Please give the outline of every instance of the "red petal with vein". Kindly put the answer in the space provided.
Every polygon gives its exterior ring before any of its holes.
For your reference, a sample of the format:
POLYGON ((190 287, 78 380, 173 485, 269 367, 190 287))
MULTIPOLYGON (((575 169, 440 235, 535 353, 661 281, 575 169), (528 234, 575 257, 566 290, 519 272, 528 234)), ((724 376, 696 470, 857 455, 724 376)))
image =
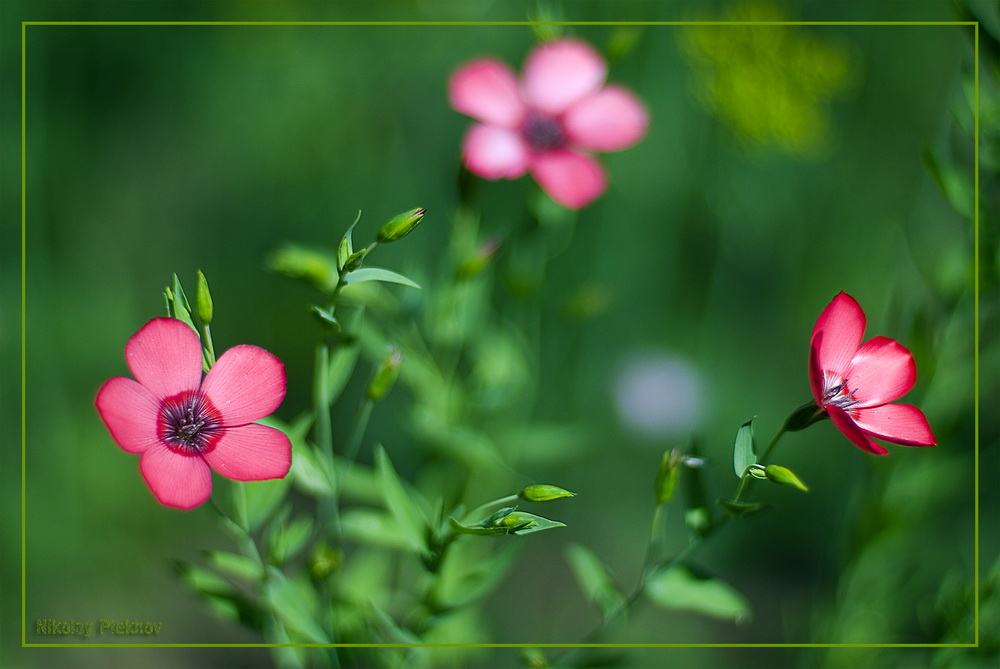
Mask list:
POLYGON ((130 338, 126 346, 126 360, 136 380, 160 399, 185 391, 197 390, 201 381, 202 367, 202 351, 199 336, 187 325, 179 320, 171 318, 157 318, 150 321, 130 338))
POLYGON ((645 136, 648 126, 649 116, 645 106, 630 92, 617 86, 608 86, 597 92, 584 98, 567 110, 563 120, 569 138, 572 143, 588 150, 605 152, 622 150, 635 144, 645 136))
POLYGON ((936 439, 924 414, 916 406, 905 404, 887 404, 882 406, 862 409, 855 412, 855 421, 859 428, 877 437, 893 443, 911 446, 925 446, 936 445, 936 439))
POLYGON ((843 374, 849 380, 848 386, 854 393, 854 398, 860 402, 858 408, 875 406, 888 403, 900 397, 912 388, 916 379, 916 368, 911 352, 894 340, 880 336, 872 339, 862 345, 843 374))
POLYGON ((553 200, 573 210, 584 206, 603 193, 606 187, 606 178, 602 167, 595 158, 563 149, 556 149, 535 156, 532 162, 532 175, 553 200))
POLYGON ((476 124, 469 129, 463 143, 463 151, 464 161, 469 170, 478 175, 487 179, 514 178, 522 176, 528 169, 528 151, 520 133, 497 126, 491 126, 476 124))
POLYGON ((886 455, 889 451, 869 438, 856 424, 852 418, 844 411, 838 407, 834 406, 828 406, 827 410, 832 422, 850 441, 863 450, 878 455, 886 455))
POLYGON ((225 352, 207 374, 201 387, 202 391, 219 413, 224 426, 238 426, 263 418, 278 408, 286 393, 286 378, 283 364, 278 358, 262 348, 250 345, 238 345, 225 352))
POLYGON ((162 504, 183 509, 191 509, 205 502, 211 494, 211 470, 204 460, 196 454, 189 455, 178 453, 161 444, 157 444, 144 453, 140 461, 140 467, 142 474, 153 493, 162 504))
POLYGON ((102 418, 115 440, 122 449, 132 453, 143 453, 153 444, 158 442, 157 425, 159 414, 159 401, 148 389, 132 379, 121 377, 115 377, 106 382, 98 392, 95 403, 102 418))
POLYGON ((828 371, 841 376, 855 354, 861 342, 866 322, 864 313, 856 301, 846 293, 840 292, 827 306, 821 314, 813 330, 812 341, 816 342, 817 334, 823 333, 818 353, 818 362, 822 371, 828 371))
POLYGON ((507 65, 497 60, 483 59, 468 64, 454 73, 449 82, 449 98, 451 105, 455 110, 489 124, 495 124, 510 128, 517 128, 524 118, 525 108, 520 95, 516 75, 507 65))
POLYGON ((574 40, 562 40, 540 46, 533 51, 525 64, 523 77, 524 97, 530 107, 555 115, 560 114, 586 95, 598 90, 605 79, 607 69, 603 59, 593 48, 582 42, 574 40))
POLYGON ((229 478, 244 481, 260 480, 282 478, 288 473, 291 462, 291 445, 287 436, 279 430, 258 424, 251 424, 235 428, 227 429, 208 452, 203 453, 204 459, 219 473, 229 478))

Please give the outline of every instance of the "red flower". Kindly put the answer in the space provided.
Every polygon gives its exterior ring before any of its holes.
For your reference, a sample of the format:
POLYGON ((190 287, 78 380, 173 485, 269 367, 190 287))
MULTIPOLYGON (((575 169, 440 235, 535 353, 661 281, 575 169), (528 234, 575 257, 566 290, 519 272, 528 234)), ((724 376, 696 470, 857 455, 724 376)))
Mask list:
POLYGON ((892 443, 910 446, 936 445, 936 440, 924 415, 917 407, 906 404, 888 404, 910 390, 916 381, 916 368, 911 353, 896 341, 885 337, 875 337, 861 344, 866 322, 864 313, 856 301, 841 291, 821 313, 812 333, 810 357, 810 384, 816 404, 827 413, 835 426, 858 447, 873 454, 885 455, 889 451, 872 440, 870 435, 892 443))
POLYGON ((451 77, 448 94, 453 108, 482 122, 471 127, 463 142, 464 163, 473 172, 487 179, 518 178, 528 171, 555 201, 569 208, 580 208, 600 195, 606 188, 606 176, 599 162, 589 155, 589 151, 620 151, 638 142, 646 133, 648 116, 645 106, 628 90, 615 86, 602 86, 607 70, 605 62, 593 48, 581 41, 565 39, 537 47, 528 57, 521 81, 506 64, 494 59, 477 60, 462 67, 451 77))
POLYGON ((291 443, 283 431, 251 422, 271 414, 284 398, 286 387, 284 367, 278 358, 258 347, 243 344, 224 352, 202 381, 202 350, 199 338, 189 326, 174 318, 155 318, 130 338, 126 346, 126 360, 135 378, 113 377, 98 391, 96 407, 118 445, 127 452, 141 453, 140 470, 151 490, 162 504, 189 510, 205 502, 211 494, 211 468, 228 478, 244 481, 283 478, 291 465, 291 443))

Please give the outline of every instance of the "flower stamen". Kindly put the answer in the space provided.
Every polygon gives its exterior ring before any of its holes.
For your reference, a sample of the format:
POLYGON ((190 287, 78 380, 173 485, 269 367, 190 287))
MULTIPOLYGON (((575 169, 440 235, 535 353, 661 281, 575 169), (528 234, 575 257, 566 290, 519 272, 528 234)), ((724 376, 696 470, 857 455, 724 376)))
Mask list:
POLYGON ((567 140, 565 133, 559 120, 552 117, 536 114, 529 114, 522 127, 522 132, 525 139, 532 148, 537 151, 546 151, 561 147, 566 144, 567 140))
POLYGON ((158 421, 158 436, 171 448, 177 452, 187 454, 201 453, 209 450, 217 437, 222 424, 218 412, 205 397, 198 392, 187 391, 163 400, 158 421))

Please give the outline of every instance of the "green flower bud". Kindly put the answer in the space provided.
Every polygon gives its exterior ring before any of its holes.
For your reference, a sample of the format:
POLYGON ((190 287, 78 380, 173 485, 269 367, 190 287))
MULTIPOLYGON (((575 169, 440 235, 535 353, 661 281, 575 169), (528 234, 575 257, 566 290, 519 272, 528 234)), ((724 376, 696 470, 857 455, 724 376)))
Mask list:
POLYGON ((379 243, 388 243, 401 239, 410 233, 422 220, 426 210, 422 208, 418 208, 397 215, 384 224, 378 232, 377 239, 379 243))
POLYGON ((322 291, 330 291, 337 285, 338 271, 336 261, 321 252, 298 246, 288 245, 271 253, 267 261, 268 268, 289 277, 306 281, 322 291))
POLYGON ((766 478, 771 481, 785 486, 792 487, 807 492, 808 488, 792 471, 784 467, 776 465, 767 465, 765 469, 766 478))
POLYGON ((526 487, 517 494, 521 499, 531 502, 541 502, 554 500, 556 499, 575 496, 575 494, 559 487, 545 484, 537 484, 526 487))
POLYGON ((343 268, 346 272, 350 272, 360 268, 367 254, 368 250, 364 248, 352 254, 345 261, 343 268))
POLYGON ((395 347, 390 347, 389 352, 376 371, 374 376, 367 389, 367 396, 370 400, 377 401, 381 399, 391 390, 394 385, 398 375, 398 369, 402 359, 402 354, 395 347))
POLYGON ((343 561, 343 553, 338 549, 334 549, 324 544, 317 544, 311 552, 308 563, 310 576, 317 581, 321 581, 333 573, 339 570, 343 561))
POLYGON ((757 464, 752 464, 746 468, 746 473, 754 478, 760 479, 762 480, 768 478, 765 467, 761 465, 757 464))
POLYGON ((202 271, 198 270, 197 275, 196 304, 197 314, 203 325, 210 325, 213 315, 213 302, 207 280, 202 271))
POLYGON ((523 516, 515 512, 511 512, 500 519, 495 524, 507 529, 508 533, 512 533, 538 524, 534 519, 523 516))
POLYGON ((655 484, 655 490, 657 502, 660 505, 667 503, 672 497, 675 491, 679 478, 680 468, 683 462, 682 455, 679 450, 675 449, 671 451, 665 451, 661 459, 661 463, 655 484))
POLYGON ((810 402, 796 410, 786 419, 785 428, 786 431, 798 431, 804 429, 816 422, 828 417, 825 411, 819 407, 814 402, 810 402))

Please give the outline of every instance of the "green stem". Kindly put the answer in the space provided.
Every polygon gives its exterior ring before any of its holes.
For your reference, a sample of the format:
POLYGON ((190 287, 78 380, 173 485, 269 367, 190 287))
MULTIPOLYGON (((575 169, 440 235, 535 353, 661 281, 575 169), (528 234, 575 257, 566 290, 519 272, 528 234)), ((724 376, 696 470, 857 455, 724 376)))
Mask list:
POLYGON ((216 363, 216 355, 209 325, 205 324, 202 328, 203 337, 202 337, 205 360, 207 368, 209 369, 216 363))

